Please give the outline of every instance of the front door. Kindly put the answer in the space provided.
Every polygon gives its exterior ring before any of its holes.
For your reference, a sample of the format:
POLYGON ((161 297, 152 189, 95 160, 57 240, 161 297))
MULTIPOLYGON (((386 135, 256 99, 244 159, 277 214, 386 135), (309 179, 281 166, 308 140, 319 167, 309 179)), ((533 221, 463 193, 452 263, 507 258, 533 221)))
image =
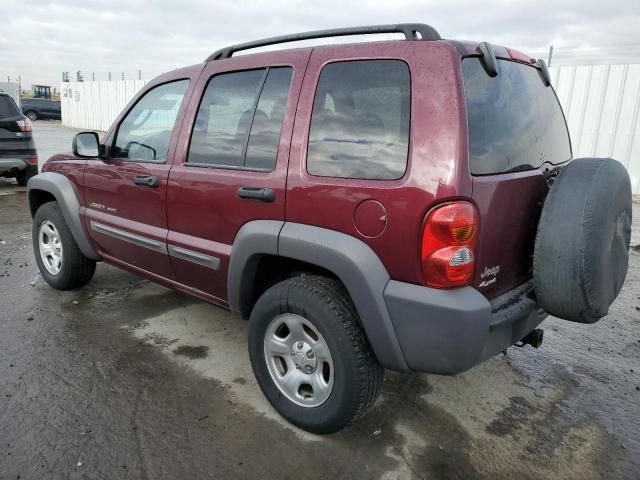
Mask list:
POLYGON ((253 220, 284 220, 287 167, 291 134, 297 101, 310 49, 294 52, 276 52, 256 58, 245 56, 207 63, 188 107, 189 116, 183 124, 174 164, 169 177, 167 214, 169 231, 167 239, 170 256, 178 281, 213 301, 223 304, 227 302, 227 272, 235 236, 243 225, 253 220))
POLYGON ((100 255, 106 259, 132 268, 146 274, 154 275, 169 279, 175 279, 167 253, 166 240, 167 233, 166 206, 167 181, 171 165, 171 146, 175 140, 173 132, 190 79, 178 79, 151 87, 138 100, 118 124, 110 139, 106 159, 89 159, 84 175, 85 215, 86 227, 100 255))

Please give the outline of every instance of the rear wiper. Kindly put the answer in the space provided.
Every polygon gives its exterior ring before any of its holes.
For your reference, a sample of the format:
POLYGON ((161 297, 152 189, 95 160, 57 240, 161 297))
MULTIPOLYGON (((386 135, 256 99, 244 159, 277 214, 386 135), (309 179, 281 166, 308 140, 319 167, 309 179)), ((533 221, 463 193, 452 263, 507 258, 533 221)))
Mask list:
POLYGON ((503 173, 511 173, 520 171, 531 170, 537 168, 530 164, 520 164, 514 167, 503 173))

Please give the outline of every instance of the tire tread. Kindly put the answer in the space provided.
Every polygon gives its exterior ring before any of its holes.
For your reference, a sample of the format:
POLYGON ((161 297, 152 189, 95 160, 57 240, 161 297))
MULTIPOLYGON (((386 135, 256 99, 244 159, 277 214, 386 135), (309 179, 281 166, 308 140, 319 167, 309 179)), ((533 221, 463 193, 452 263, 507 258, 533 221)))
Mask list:
POLYGON ((379 394, 382 386, 384 375, 384 370, 380 365, 360 323, 358 314, 345 287, 336 279, 312 275, 301 275, 284 281, 289 286, 294 286, 305 290, 323 299, 328 307, 341 322, 344 330, 348 337, 360 371, 359 402, 351 417, 345 419, 338 429, 349 426, 365 414, 368 409, 372 406, 379 394))
POLYGON ((34 217, 33 239, 34 251, 38 265, 45 280, 53 287, 62 290, 70 290, 84 285, 91 280, 95 272, 96 266, 96 262, 84 256, 77 245, 69 228, 65 221, 59 206, 55 200, 44 204, 39 207, 34 217), (68 269, 58 278, 54 277, 53 283, 47 278, 47 274, 40 265, 41 261, 38 249, 37 232, 39 223, 41 219, 50 219, 56 226, 64 243, 64 258, 63 268, 68 269))

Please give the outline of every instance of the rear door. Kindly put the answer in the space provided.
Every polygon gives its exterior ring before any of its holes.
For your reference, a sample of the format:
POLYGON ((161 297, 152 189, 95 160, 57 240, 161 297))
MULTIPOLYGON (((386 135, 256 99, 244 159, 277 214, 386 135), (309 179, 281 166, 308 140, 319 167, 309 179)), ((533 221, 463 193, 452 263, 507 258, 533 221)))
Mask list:
POLYGON ((37 113, 38 117, 42 119, 49 118, 47 99, 32 99, 31 102, 31 106, 37 113))
POLYGON ((86 206, 85 217, 86 227, 100 255, 111 261, 139 270, 143 273, 169 279, 174 278, 166 247, 167 226, 166 215, 166 203, 167 183, 177 131, 173 126, 180 123, 183 101, 187 96, 190 77, 167 80, 148 89, 119 121, 115 130, 107 141, 109 148, 106 158, 88 159, 84 175, 84 189, 86 206))
POLYGON ((40 99, 30 99, 22 101, 22 112, 25 113, 30 111, 35 112, 38 118, 42 118, 46 117, 46 112, 45 112, 40 99))
POLYGON ((167 214, 169 230, 167 241, 171 259, 178 281, 193 289, 194 293, 224 305, 227 300, 227 273, 234 240, 240 228, 251 220, 284 220, 286 181, 290 140, 299 92, 310 49, 238 57, 207 63, 189 105, 188 121, 184 122, 169 181, 167 214))
POLYGON ((52 100, 42 100, 42 111, 46 118, 60 118, 61 112, 60 103, 56 101, 52 100))
POLYGON ((477 57, 464 58, 462 63, 467 109, 469 137, 469 163, 473 187, 473 198, 480 210, 480 226, 476 254, 476 268, 474 285, 490 299, 527 281, 532 277, 532 256, 537 227, 543 203, 549 188, 544 172, 571 159, 572 153, 564 115, 552 87, 544 84, 539 72, 535 67, 508 60, 499 60, 499 75, 489 78, 477 57))

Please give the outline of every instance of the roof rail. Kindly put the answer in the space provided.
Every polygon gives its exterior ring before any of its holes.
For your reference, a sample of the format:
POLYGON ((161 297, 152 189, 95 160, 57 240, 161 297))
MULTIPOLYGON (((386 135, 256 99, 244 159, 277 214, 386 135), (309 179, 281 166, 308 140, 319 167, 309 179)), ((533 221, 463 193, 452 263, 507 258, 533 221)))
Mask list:
POLYGON ((439 33, 432 27, 428 25, 415 23, 417 24, 401 24, 377 25, 319 30, 268 38, 234 45, 218 50, 211 54, 204 62, 222 59, 229 58, 235 53, 241 51, 265 46, 311 39, 345 36, 392 33, 404 33, 406 40, 425 40, 432 41, 441 39, 439 33))

